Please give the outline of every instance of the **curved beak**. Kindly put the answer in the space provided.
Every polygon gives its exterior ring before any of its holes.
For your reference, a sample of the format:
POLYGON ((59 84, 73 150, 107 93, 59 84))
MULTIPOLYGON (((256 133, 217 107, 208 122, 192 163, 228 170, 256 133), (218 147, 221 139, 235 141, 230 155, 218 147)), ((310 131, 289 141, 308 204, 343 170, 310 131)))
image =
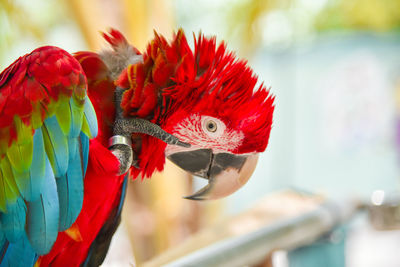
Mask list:
POLYGON ((203 200, 216 199, 227 196, 233 193, 243 186, 250 178, 256 166, 258 158, 258 154, 242 155, 236 155, 228 153, 219 153, 213 154, 211 149, 200 149, 196 150, 172 153, 167 158, 186 171, 196 176, 204 178, 208 180, 208 184, 197 192, 183 198, 195 200, 203 200))

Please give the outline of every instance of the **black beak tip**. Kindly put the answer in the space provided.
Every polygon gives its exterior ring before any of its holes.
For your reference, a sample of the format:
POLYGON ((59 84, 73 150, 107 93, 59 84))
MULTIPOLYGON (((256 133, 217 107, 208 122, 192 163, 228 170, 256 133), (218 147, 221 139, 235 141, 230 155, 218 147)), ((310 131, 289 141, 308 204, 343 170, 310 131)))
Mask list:
POLYGON ((198 201, 202 201, 206 200, 206 198, 195 196, 184 196, 183 198, 185 199, 198 201))

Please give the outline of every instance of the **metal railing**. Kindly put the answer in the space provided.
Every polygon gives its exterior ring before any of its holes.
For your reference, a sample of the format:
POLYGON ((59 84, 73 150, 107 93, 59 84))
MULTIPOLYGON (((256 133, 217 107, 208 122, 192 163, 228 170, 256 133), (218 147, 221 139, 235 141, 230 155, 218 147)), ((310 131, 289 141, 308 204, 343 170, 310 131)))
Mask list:
POLYGON ((255 231, 223 240, 186 255, 165 265, 169 267, 178 266, 246 266, 256 264, 265 259, 269 254, 278 249, 290 249, 309 244, 345 221, 360 207, 357 202, 349 200, 339 200, 337 201, 329 201, 324 203, 314 210, 292 218, 281 220, 275 223, 270 224, 255 231))

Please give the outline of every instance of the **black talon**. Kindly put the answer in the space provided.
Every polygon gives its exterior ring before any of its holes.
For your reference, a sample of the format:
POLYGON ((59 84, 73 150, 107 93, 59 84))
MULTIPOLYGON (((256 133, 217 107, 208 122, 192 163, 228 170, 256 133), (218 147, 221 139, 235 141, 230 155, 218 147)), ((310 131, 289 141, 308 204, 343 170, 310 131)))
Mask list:
POLYGON ((190 148, 191 146, 191 144, 190 143, 186 143, 179 140, 177 140, 179 141, 175 144, 186 148, 190 148))

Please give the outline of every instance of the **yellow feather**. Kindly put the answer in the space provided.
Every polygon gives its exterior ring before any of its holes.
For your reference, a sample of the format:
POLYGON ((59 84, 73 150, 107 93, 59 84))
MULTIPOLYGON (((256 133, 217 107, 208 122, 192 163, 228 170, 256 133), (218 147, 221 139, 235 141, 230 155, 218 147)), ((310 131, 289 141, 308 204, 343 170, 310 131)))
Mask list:
POLYGON ((32 104, 33 108, 31 120, 31 122, 33 129, 36 129, 42 126, 43 122, 41 114, 41 111, 42 107, 40 103, 34 103, 32 104))
POLYGON ((6 187, 1 170, 0 171, 0 211, 2 212, 6 212, 6 196, 5 187, 6 187))
POLYGON ((69 133, 71 125, 71 114, 70 110, 69 99, 67 99, 64 97, 66 99, 60 99, 59 104, 55 112, 56 117, 59 124, 64 134, 67 136, 69 133))
POLYGON ((20 194, 16 183, 14 179, 15 179, 13 173, 12 174, 11 164, 8 158, 4 157, 1 161, 0 165, 2 173, 2 175, 4 183, 4 189, 7 203, 11 203, 15 202, 17 198, 20 194))
POLYGON ((14 143, 8 148, 7 152, 7 156, 10 161, 12 169, 13 168, 19 172, 23 172, 28 171, 31 165, 33 156, 33 146, 32 137, 30 143, 20 144, 14 143))
POLYGON ((31 125, 25 125, 18 116, 14 116, 14 123, 17 133, 17 141, 12 143, 10 147, 7 150, 7 156, 11 163, 12 168, 20 172, 26 171, 30 168, 32 160, 33 154, 33 133, 31 125))
POLYGON ((86 134, 89 138, 89 139, 93 138, 91 134, 89 126, 87 121, 84 115, 83 118, 83 119, 81 131, 86 134))

